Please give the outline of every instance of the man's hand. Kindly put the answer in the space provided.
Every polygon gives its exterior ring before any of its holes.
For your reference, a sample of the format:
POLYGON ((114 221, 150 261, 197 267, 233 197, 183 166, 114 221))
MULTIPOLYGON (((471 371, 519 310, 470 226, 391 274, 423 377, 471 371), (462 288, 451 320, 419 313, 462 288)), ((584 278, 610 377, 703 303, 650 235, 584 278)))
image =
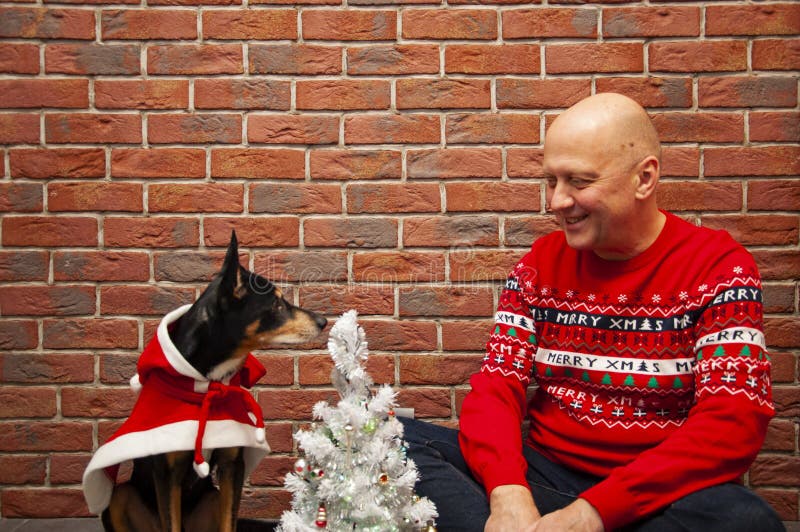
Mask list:
POLYGON ((565 508, 546 515, 541 518, 531 527, 525 532, 603 532, 604 528, 601 517, 594 507, 589 504, 586 500, 579 498, 565 508))
POLYGON ((526 487, 518 485, 503 485, 493 489, 490 496, 490 515, 485 526, 485 532, 503 532, 524 530, 536 523, 540 516, 532 497, 531 493, 526 487))

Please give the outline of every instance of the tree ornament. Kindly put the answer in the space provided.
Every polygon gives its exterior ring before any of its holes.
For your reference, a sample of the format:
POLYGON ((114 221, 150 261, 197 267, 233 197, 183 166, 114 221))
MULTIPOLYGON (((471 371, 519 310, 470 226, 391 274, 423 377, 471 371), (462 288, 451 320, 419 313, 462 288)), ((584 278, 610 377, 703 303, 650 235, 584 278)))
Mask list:
POLYGON ((300 458, 295 462, 294 467, 294 471, 299 475, 304 475, 307 469, 307 464, 305 460, 306 459, 300 458))
POLYGON ((319 528, 325 528, 327 525, 327 515, 326 510, 324 505, 319 505, 316 518, 315 525, 319 528))

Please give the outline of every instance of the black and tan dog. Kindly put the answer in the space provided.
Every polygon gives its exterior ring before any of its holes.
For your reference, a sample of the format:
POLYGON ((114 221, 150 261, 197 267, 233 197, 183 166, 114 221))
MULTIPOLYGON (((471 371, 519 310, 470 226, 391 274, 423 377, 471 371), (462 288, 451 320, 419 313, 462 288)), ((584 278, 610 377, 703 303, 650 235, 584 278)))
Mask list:
POLYGON ((90 509, 101 511, 105 530, 120 532, 127 531, 234 531, 249 452, 255 450, 256 463, 268 449, 264 440, 260 408, 247 390, 263 373, 263 367, 249 354, 251 350, 269 345, 307 342, 317 336, 327 324, 325 318, 290 304, 270 281, 249 271, 239 264, 237 238, 233 232, 222 268, 196 302, 187 309, 179 309, 178 317, 164 320, 153 343, 172 343, 166 348, 160 345, 149 346, 139 359, 137 381, 141 377, 162 390, 145 395, 148 387, 144 386, 128 423, 134 425, 97 451, 84 476, 84 489, 90 509), (200 421, 181 419, 185 414, 175 412, 166 427, 151 427, 148 420, 132 420, 141 402, 146 403, 139 409, 169 410, 172 403, 183 397, 196 404, 188 407, 201 412, 200 421), (135 461, 130 481, 114 486, 110 497, 99 492, 97 486, 107 481, 97 472, 127 457, 135 461), (249 415, 234 422, 221 418, 219 412, 227 403, 249 415), (249 448, 231 436, 245 427, 245 442, 255 437, 249 448), (177 381, 182 390, 165 391, 169 380, 177 381), (184 430, 199 434, 190 447, 184 430), (147 364, 165 366, 153 372, 145 368, 147 364), (200 453, 201 448, 211 453, 207 462, 200 453), (178 445, 171 439, 174 434, 185 441, 178 445), (208 471, 216 471, 216 484, 208 471), (210 430, 216 422, 217 432, 210 430))

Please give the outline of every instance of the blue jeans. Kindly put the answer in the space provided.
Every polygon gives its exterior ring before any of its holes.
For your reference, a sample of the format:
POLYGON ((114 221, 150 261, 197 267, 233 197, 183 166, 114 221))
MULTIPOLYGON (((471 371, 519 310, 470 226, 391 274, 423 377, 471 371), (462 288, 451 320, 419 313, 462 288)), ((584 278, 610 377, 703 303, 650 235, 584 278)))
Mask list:
MULTIPOLYGON (((409 447, 407 454, 416 463, 420 476, 416 488, 417 493, 432 500, 438 508, 437 527, 438 531, 482 531, 490 512, 486 491, 471 474, 461 453, 456 430, 408 418, 399 418, 405 427, 404 438, 409 447)), ((675 502, 660 513, 627 527, 625 531, 648 532, 674 531, 727 532, 772 532, 785 531, 783 524, 772 508, 753 492, 738 484, 726 483, 695 492, 675 502)), ((603 479, 568 469, 550 461, 524 444, 523 451, 528 464, 527 479, 537 507, 542 515, 561 509, 573 502, 581 493, 603 479)))

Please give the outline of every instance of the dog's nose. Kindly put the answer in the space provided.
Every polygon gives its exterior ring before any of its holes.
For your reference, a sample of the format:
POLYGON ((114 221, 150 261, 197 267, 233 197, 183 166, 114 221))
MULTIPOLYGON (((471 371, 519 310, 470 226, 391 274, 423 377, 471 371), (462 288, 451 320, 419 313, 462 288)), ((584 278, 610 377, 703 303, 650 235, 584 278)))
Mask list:
POLYGON ((315 315, 315 321, 317 325, 321 330, 324 329, 327 324, 327 319, 321 316, 317 315, 315 315))

